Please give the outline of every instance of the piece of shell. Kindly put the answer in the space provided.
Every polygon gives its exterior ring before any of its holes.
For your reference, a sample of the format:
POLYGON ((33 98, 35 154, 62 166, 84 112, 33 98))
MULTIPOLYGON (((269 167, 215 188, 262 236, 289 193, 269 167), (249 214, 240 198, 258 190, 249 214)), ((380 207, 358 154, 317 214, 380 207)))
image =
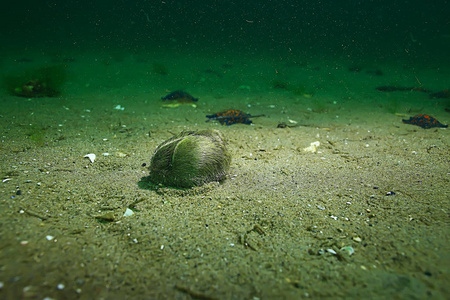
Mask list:
POLYGON ((347 251, 349 255, 351 255, 356 251, 350 246, 346 246, 344 247, 343 247, 339 250, 343 251, 347 251))
POLYGON ((124 217, 132 216, 134 213, 131 209, 127 208, 123 216, 124 217))
POLYGON ((336 251, 330 248, 331 249, 327 249, 327 253, 328 252, 332 254, 335 255, 338 253, 336 251))
POLYGON ((320 142, 319 141, 313 142, 307 147, 302 149, 306 152, 315 153, 317 152, 317 148, 320 146, 320 142))
POLYGON ((352 238, 354 239, 353 240, 357 242, 362 242, 362 241, 361 237, 356 236, 352 238))
POLYGON ((116 154, 116 156, 120 158, 126 157, 129 155, 120 151, 117 151, 116 154))
POLYGON ((94 162, 96 158, 96 155, 91 153, 92 154, 88 154, 83 157, 86 158, 90 158, 88 159, 92 162, 90 163, 94 163, 94 162))

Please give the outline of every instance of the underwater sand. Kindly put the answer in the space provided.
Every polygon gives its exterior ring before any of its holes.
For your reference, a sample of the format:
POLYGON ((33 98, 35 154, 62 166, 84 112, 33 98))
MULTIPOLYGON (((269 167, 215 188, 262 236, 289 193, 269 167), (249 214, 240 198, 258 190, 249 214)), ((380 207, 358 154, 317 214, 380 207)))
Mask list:
POLYGON ((420 92, 379 93, 374 87, 384 85, 417 86, 419 81, 427 88, 437 91, 447 88, 450 70, 438 65, 422 66, 400 61, 351 61, 330 57, 291 57, 280 59, 267 54, 236 57, 229 54, 94 52, 52 55, 29 52, 4 57, 1 63, 3 75, 39 66, 63 64, 69 75, 59 98, 19 98, 1 91, 1 129, 0 242, 0 299, 163 299, 249 299, 352 298, 443 299, 449 296, 449 137, 448 129, 426 129, 401 123, 401 119, 422 113, 432 115, 445 125, 450 122, 448 99, 432 99, 420 92), (225 135, 233 159, 229 176, 224 182, 184 191, 168 189, 151 190, 145 182, 149 170, 141 164, 148 163, 156 146, 181 130, 218 129, 225 135), (231 108, 240 109, 253 115, 266 114, 249 125, 238 124, 227 126, 205 121, 205 115, 231 108), (175 89, 184 89, 199 99, 196 108, 187 105, 163 109, 160 97, 175 89), (302 151, 314 141, 320 142, 317 154, 302 151), (300 126, 289 128, 276 128, 280 122, 300 126), (132 216, 122 217, 129 206, 135 211, 132 216), (84 155, 97 154, 93 164, 84 155), (360 71, 348 71, 356 65, 360 71))

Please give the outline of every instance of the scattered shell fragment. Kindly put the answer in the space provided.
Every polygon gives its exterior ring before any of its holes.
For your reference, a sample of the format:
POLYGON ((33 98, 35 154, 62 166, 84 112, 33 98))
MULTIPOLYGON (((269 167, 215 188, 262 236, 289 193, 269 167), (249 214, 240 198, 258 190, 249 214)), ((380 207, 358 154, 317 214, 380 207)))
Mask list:
POLYGON ((353 237, 353 240, 356 242, 362 242, 362 239, 360 237, 356 236, 357 237, 353 237))
POLYGON ((90 158, 88 159, 92 162, 90 163, 94 163, 94 162, 96 158, 96 155, 91 153, 92 154, 88 154, 83 157, 86 158, 90 158))
POLYGON ((328 251, 327 252, 331 253, 331 254, 335 255, 338 253, 336 251, 330 248, 326 250, 328 251))
POLYGON ((194 108, 197 108, 197 105, 193 103, 169 103, 161 105, 163 108, 174 108, 178 107, 182 105, 186 105, 190 106, 194 108))
POLYGON ((117 151, 116 154, 116 156, 120 158, 126 157, 129 155, 120 151, 117 151))
POLYGON ((302 149, 306 152, 315 153, 317 153, 317 149, 320 145, 320 142, 318 141, 314 141, 316 142, 312 142, 308 147, 302 149))
POLYGON ((339 250, 343 251, 347 251, 350 257, 355 251, 351 246, 346 246, 344 247, 343 247, 339 250))
POLYGON ((124 217, 132 216, 134 213, 131 209, 127 208, 123 216, 124 217))

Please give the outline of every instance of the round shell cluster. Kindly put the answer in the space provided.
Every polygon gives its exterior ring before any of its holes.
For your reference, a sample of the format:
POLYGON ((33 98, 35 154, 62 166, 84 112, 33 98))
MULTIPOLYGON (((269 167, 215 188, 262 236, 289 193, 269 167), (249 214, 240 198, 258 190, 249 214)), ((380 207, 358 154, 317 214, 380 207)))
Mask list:
POLYGON ((150 171, 150 180, 154 183, 174 187, 187 188, 201 185, 205 183, 223 180, 228 171, 231 161, 231 156, 228 152, 222 134, 216 130, 203 130, 201 131, 184 131, 165 141, 157 147, 152 157, 149 169, 150 171))

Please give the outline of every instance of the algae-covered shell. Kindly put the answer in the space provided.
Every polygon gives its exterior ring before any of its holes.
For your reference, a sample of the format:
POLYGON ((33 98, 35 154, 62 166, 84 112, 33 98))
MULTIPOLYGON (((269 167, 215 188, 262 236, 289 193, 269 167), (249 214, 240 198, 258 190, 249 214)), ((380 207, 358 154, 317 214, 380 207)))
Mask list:
POLYGON ((150 171, 150 181, 167 186, 187 188, 201 185, 205 183, 223 180, 228 171, 231 161, 231 156, 228 152, 222 134, 216 130, 203 130, 201 131, 184 131, 160 144, 156 149, 152 157, 149 169, 150 171))

